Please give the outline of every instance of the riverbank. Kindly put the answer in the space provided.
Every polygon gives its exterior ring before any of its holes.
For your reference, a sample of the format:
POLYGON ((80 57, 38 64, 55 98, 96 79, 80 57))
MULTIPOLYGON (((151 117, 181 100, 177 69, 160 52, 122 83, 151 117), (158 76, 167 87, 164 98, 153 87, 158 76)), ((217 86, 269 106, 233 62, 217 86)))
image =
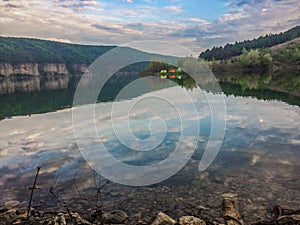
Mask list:
MULTIPOLYGON (((0 207, 0 225, 19 224, 28 224, 43 225, 47 224, 64 225, 79 225, 105 224, 144 225, 148 224, 157 225, 210 225, 208 224, 219 225, 223 224, 232 225, 244 225, 243 219, 238 210, 238 199, 236 194, 227 193, 222 195, 222 205, 220 209, 220 215, 214 215, 209 218, 202 216, 204 211, 209 211, 209 208, 199 205, 197 208, 197 213, 190 215, 183 215, 175 219, 163 212, 160 212, 154 217, 149 216, 149 210, 142 210, 137 214, 128 216, 123 210, 114 210, 109 212, 105 212, 100 208, 89 208, 88 213, 74 212, 71 207, 65 207, 58 211, 40 211, 33 209, 29 210, 25 208, 12 208, 0 207), (221 214, 223 218, 219 218, 221 214)), ((272 208, 271 213, 273 218, 267 218, 260 221, 254 221, 250 224, 263 225, 296 225, 300 224, 300 210, 295 210, 285 209, 277 205, 272 208)))

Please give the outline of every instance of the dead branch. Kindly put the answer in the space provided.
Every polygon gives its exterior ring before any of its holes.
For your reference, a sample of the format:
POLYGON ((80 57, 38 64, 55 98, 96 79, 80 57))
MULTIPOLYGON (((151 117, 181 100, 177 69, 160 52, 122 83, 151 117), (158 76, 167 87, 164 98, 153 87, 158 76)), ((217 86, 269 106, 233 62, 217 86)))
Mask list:
POLYGON ((39 174, 40 168, 42 167, 38 166, 37 169, 37 170, 34 181, 31 191, 31 193, 28 207, 27 214, 27 219, 29 218, 30 214, 31 205, 33 196, 33 193, 36 186, 37 178, 39 174))

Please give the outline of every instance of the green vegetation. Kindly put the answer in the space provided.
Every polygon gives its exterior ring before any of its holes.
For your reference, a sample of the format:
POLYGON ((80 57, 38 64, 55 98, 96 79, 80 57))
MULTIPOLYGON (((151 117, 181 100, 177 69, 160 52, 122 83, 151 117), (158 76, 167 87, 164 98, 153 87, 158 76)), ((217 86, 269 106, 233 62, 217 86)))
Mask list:
POLYGON ((36 39, 22 38, 4 37, 0 37, 0 62, 5 62, 14 64, 19 63, 29 62, 44 63, 58 63, 73 64, 77 63, 86 64, 90 64, 98 57, 116 46, 95 46, 87 45, 71 44, 49 41, 36 39))
POLYGON ((285 32, 282 32, 278 34, 268 34, 263 37, 263 36, 260 37, 256 39, 251 40, 247 40, 240 42, 235 42, 235 44, 227 44, 223 47, 214 47, 210 50, 208 49, 200 54, 199 58, 211 61, 214 60, 227 60, 235 56, 242 54, 243 49, 247 50, 248 51, 252 49, 264 48, 268 48, 300 37, 300 26, 297 26, 285 32))
POLYGON ((274 49, 273 48, 271 52, 272 56, 275 65, 287 64, 292 65, 300 65, 300 41, 296 42, 292 42, 282 47, 274 49))
POLYGON ((145 77, 148 76, 159 76, 163 78, 164 77, 166 78, 173 75, 177 75, 177 77, 182 74, 180 68, 177 67, 173 65, 171 65, 165 62, 160 59, 152 59, 148 65, 148 68, 145 70, 140 72, 140 75, 145 77))
MULTIPOLYGON (((95 61, 99 57, 117 46, 96 46, 88 45, 70 44, 58 42, 43 40, 27 38, 0 37, 0 63, 9 63, 13 64, 22 63, 62 63, 66 65, 67 69, 71 74, 75 71, 72 65, 77 64, 84 64, 89 65, 95 61)), ((144 62, 136 63, 121 69, 121 71, 134 72, 144 70, 148 67, 149 61, 146 60, 155 57, 171 60, 175 57, 164 56, 156 54, 152 54, 130 48, 122 47, 123 54, 127 54, 126 50, 128 50, 128 54, 132 55, 138 59, 144 59, 144 62)))
POLYGON ((243 49, 241 56, 237 59, 244 65, 249 66, 265 66, 270 65, 272 61, 272 57, 270 53, 269 52, 265 52, 258 49, 247 51, 246 49, 243 49))
POLYGON ((296 71, 300 64, 300 41, 295 40, 273 48, 253 49, 247 50, 244 48, 241 55, 233 57, 229 60, 218 60, 206 61, 210 66, 214 72, 219 73, 217 72, 242 71, 247 71, 251 70, 262 71, 271 71, 286 70, 286 68, 292 68, 296 71))

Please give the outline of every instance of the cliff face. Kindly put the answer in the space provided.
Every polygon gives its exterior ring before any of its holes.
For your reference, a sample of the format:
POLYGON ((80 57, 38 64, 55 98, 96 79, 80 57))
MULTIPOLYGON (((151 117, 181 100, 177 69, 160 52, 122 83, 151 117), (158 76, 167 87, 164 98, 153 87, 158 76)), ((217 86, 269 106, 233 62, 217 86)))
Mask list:
POLYGON ((48 74, 55 75, 53 74, 63 75, 68 74, 68 72, 65 64, 57 63, 49 63, 47 64, 43 64, 39 65, 39 70, 41 74, 48 74))
MULTIPOLYGON (((61 63, 46 63, 42 64, 34 63, 19 63, 14 65, 9 63, 0 63, 0 75, 7 77, 11 76, 12 75, 31 75, 35 76, 44 75, 66 75, 70 73, 67 69, 66 65, 61 63)), ((83 64, 76 64, 72 65, 74 72, 80 73, 84 73, 88 67, 87 65, 83 64)))

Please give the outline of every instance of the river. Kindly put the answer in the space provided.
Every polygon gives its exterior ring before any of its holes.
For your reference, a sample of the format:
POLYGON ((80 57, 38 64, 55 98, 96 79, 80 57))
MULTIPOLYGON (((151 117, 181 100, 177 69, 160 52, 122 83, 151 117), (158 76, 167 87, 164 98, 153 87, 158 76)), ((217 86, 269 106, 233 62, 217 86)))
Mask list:
POLYGON ((6 79, 1 80, 0 163, 0 205, 19 206, 26 207, 30 196, 29 187, 33 182, 37 167, 41 167, 37 182, 39 189, 35 190, 33 206, 38 210, 60 209, 66 207, 79 211, 88 212, 89 208, 100 207, 105 211, 120 209, 131 215, 142 212, 145 217, 152 218, 161 210, 176 218, 183 215, 200 215, 204 218, 220 218, 222 194, 231 193, 237 195, 239 202, 239 209, 245 222, 257 221, 271 217, 271 208, 276 205, 292 209, 300 208, 299 182, 300 178, 300 119, 299 96, 269 90, 264 92, 256 90, 261 96, 251 95, 250 91, 235 84, 219 83, 225 90, 221 93, 206 91, 196 86, 189 88, 173 85, 157 86, 156 81, 148 80, 150 88, 137 91, 131 95, 112 101, 124 85, 135 79, 136 74, 119 81, 112 81, 98 99, 97 104, 72 107, 75 89, 80 78, 65 76, 58 77, 6 79), (150 166, 170 158, 175 151, 180 139, 182 152, 167 166, 160 166, 144 177, 138 173, 131 174, 115 164, 108 166, 110 158, 96 150, 100 145, 119 161, 133 168, 150 166), (224 137, 216 156, 206 169, 199 172, 199 164, 212 138, 215 129, 224 131, 224 137), (76 110, 85 112, 93 110, 92 125, 82 112, 76 115, 76 110), (132 180, 144 185, 128 185, 132 180), (199 210, 198 206, 206 207, 210 210, 199 210), (150 182, 160 176, 160 182, 150 182), (120 84, 113 88, 112 83, 120 84), (96 136, 92 133, 91 130, 96 130, 96 136), (267 93, 265 100, 262 93, 267 93), (226 111, 223 116, 223 105, 226 111))

